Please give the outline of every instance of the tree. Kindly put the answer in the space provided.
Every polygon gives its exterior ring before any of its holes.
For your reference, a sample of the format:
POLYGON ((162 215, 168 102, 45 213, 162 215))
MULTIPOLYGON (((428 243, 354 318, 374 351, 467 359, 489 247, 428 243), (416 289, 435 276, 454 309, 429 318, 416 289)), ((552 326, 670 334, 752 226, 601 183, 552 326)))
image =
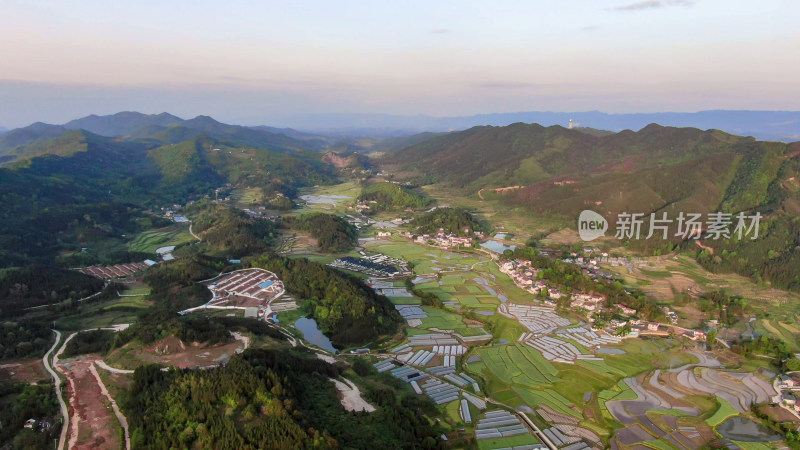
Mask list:
POLYGON ((712 348, 716 346, 716 341, 718 337, 718 331, 715 329, 713 329, 708 332, 706 340, 707 345, 712 348))

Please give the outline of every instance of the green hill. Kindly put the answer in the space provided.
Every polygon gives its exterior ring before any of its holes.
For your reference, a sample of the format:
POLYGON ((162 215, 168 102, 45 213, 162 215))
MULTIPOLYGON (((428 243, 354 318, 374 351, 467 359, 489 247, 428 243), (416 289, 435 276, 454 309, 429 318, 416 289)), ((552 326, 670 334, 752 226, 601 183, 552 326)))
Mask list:
POLYGON ((403 171, 413 171, 428 177, 434 181, 447 183, 473 191, 483 188, 495 188, 516 185, 527 185, 561 176, 583 177, 608 172, 630 172, 634 170, 674 164, 722 152, 735 152, 759 145, 753 139, 729 135, 715 130, 703 131, 695 129, 663 127, 653 124, 638 132, 626 131, 609 135, 594 136, 577 130, 570 130, 559 126, 543 127, 539 125, 518 123, 505 127, 477 127, 461 132, 438 136, 387 157, 386 162, 398 165, 403 171))
POLYGON ((229 257, 238 257, 261 253, 267 250, 270 242, 274 239, 277 226, 272 222, 263 219, 253 218, 239 210, 204 200, 193 204, 186 208, 186 212, 193 222, 194 232, 215 250, 229 257))
POLYGON ((120 137, 129 135, 144 127, 164 127, 176 123, 182 122, 183 119, 167 113, 149 115, 136 112, 125 111, 110 115, 103 116, 93 115, 71 121, 63 125, 68 129, 83 129, 99 135, 110 137, 120 137))
POLYGON ((440 207, 416 217, 409 224, 415 232, 422 234, 436 234, 440 229, 447 233, 452 233, 461 236, 471 236, 474 231, 485 231, 483 226, 468 212, 462 209, 445 207, 440 207))
MULTIPOLYGON (((0 201, 5 206, 0 213, 0 268, 37 262, 43 264, 52 263, 61 251, 75 252, 87 246, 93 256, 101 240, 111 238, 119 240, 121 235, 132 234, 151 226, 159 219, 142 211, 147 208, 197 199, 213 193, 213 189, 229 182, 233 186, 268 186, 275 194, 292 195, 297 187, 331 182, 337 178, 331 167, 321 162, 318 154, 280 153, 235 143, 223 143, 203 136, 181 143, 154 147, 147 143, 103 137, 81 130, 73 130, 53 139, 26 144, 14 164, 0 170, 0 201)), ((101 251, 95 260, 82 263, 106 263, 116 259, 101 251)))
MULTIPOLYGON (((759 239, 742 241, 704 240, 703 244, 715 249, 698 255, 698 259, 708 270, 735 271, 759 281, 765 279, 781 287, 800 289, 800 242, 797 217, 800 212, 800 187, 797 182, 800 150, 799 143, 762 142, 713 130, 665 127, 652 124, 637 132, 629 131, 612 134, 590 133, 554 126, 546 128, 538 125, 515 124, 505 127, 481 127, 437 137, 406 149, 384 160, 408 176, 419 177, 477 194, 485 201, 497 201, 512 208, 521 206, 540 216, 560 219, 572 227, 580 211, 590 208, 609 219, 612 236, 618 213, 664 214, 673 219, 681 212, 705 214, 718 211, 733 213, 760 213, 763 217, 759 239)), ((676 236, 677 224, 673 222, 669 240, 654 239, 628 242, 632 247, 647 253, 667 251, 680 245, 690 251, 700 251, 692 242, 681 243, 676 236)))
POLYGON ((372 202, 369 211, 373 213, 383 211, 411 209, 419 209, 428 206, 433 200, 421 195, 408 188, 395 183, 383 182, 366 185, 362 190, 358 198, 359 201, 372 202))
POLYGON ((335 215, 317 212, 295 216, 284 216, 282 224, 291 229, 309 233, 316 240, 321 251, 330 253, 350 250, 357 242, 358 234, 358 230, 343 218, 335 215))

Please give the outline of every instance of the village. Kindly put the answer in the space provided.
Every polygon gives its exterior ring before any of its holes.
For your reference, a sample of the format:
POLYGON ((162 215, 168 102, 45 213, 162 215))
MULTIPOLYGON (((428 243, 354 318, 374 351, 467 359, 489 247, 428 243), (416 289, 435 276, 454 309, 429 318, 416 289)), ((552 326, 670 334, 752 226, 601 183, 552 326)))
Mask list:
MULTIPOLYGON (((668 307, 663 307, 663 313, 670 323, 648 322, 637 317, 637 310, 620 303, 608 305, 604 296, 580 291, 564 292, 557 286, 548 286, 547 281, 538 278, 538 271, 529 260, 502 260, 497 263, 501 271, 509 276, 518 287, 537 297, 538 302, 554 309, 559 303, 564 304, 564 299, 569 301, 569 309, 586 317, 596 329, 602 329, 612 335, 626 337, 637 337, 644 334, 665 336, 669 335, 684 336, 695 341, 705 342, 708 330, 698 329, 688 329, 677 326, 678 315, 668 307), (600 320, 601 313, 610 313, 613 317, 609 320, 600 320)), ((590 259, 586 262, 581 257, 579 263, 584 273, 588 275, 586 265, 597 271, 601 271, 596 260, 590 259)), ((707 323, 712 328, 717 324, 712 321, 707 323)))

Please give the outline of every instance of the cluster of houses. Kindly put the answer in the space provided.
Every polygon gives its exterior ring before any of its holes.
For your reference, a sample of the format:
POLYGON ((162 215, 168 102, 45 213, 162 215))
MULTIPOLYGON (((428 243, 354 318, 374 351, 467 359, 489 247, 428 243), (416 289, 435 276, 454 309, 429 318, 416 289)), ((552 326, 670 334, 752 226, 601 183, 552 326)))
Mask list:
POLYGON ((772 403, 779 405, 796 413, 800 411, 800 406, 797 402, 797 391, 800 390, 800 383, 794 378, 786 374, 779 375, 773 384, 778 394, 772 398, 772 403))
POLYGON ((668 307, 665 306, 662 308, 665 315, 672 325, 677 325, 678 319, 679 318, 676 312, 672 310, 668 307))
MULTIPOLYGON (((578 292, 571 295, 571 300, 570 307, 573 308, 582 309, 591 312, 599 310, 603 310, 603 304, 605 301, 605 296, 590 294, 582 292, 578 292)), ((623 305, 615 305, 618 306, 622 306, 628 308, 623 305)), ((636 310, 633 310, 633 314, 635 314, 636 310)))
POLYGON ((401 233, 401 236, 411 239, 416 243, 430 245, 442 248, 473 247, 473 238, 468 236, 459 236, 453 233, 446 233, 441 229, 437 234, 433 235, 425 234, 414 234, 410 232, 405 232, 401 233))
POLYGON ((258 211, 254 211, 248 208, 244 208, 242 211, 246 213, 249 217, 268 220, 274 222, 280 221, 280 216, 274 215, 270 215, 265 213, 266 209, 264 206, 257 207, 258 211))
MULTIPOLYGON (((180 221, 180 219, 176 220, 176 218, 180 218, 184 216, 178 211, 182 211, 182 205, 174 204, 169 207, 161 207, 160 210, 162 211, 163 217, 176 221, 180 221)), ((187 205, 193 203, 191 200, 187 205)))
POLYGON ((632 268, 646 266, 647 262, 643 259, 638 257, 619 257, 611 256, 597 247, 583 247, 582 255, 576 252, 572 252, 569 256, 563 259, 564 262, 578 265, 583 269, 583 273, 595 277, 611 278, 612 274, 602 271, 600 265, 605 264, 614 267, 620 267, 620 266, 632 268))
POLYGON ((532 266, 531 260, 502 260, 499 264, 500 271, 508 275, 516 285, 518 287, 532 294, 536 295, 542 292, 547 292, 547 297, 543 302, 550 306, 556 306, 555 300, 559 300, 563 297, 569 297, 571 300, 570 306, 573 308, 580 308, 591 312, 602 308, 602 304, 605 300, 604 296, 590 294, 582 292, 574 292, 570 294, 565 293, 556 287, 548 287, 546 281, 538 278, 538 270, 532 266))
MULTIPOLYGON (((682 336, 694 341, 703 342, 707 341, 707 335, 706 331, 699 329, 688 329, 675 326, 666 326, 659 322, 644 321, 635 317, 630 317, 626 318, 615 318, 603 324, 603 329, 610 334, 619 334, 623 329, 632 336, 645 335, 667 336, 671 333, 678 337, 682 336)), ((618 307, 622 305, 614 305, 618 307)))
MULTIPOLYGON (((590 319, 597 314, 609 310, 605 305, 605 296, 581 292, 564 293, 556 287, 547 287, 546 280, 538 279, 538 271, 529 260, 503 260, 499 262, 499 270, 508 275, 518 287, 534 295, 543 292, 547 292, 547 298, 543 300, 544 304, 552 307, 556 307, 556 300, 566 297, 570 299, 570 308, 586 311, 590 319)), ((636 317, 638 311, 623 304, 615 304, 611 309, 617 317, 608 321, 594 322, 612 336, 623 333, 635 336, 642 334, 659 335, 665 335, 670 334, 668 328, 660 323, 641 320, 636 317)), ((664 313, 672 325, 672 333, 697 341, 706 341, 707 333, 702 330, 693 330, 677 327, 678 315, 668 307, 664 307, 664 313)))

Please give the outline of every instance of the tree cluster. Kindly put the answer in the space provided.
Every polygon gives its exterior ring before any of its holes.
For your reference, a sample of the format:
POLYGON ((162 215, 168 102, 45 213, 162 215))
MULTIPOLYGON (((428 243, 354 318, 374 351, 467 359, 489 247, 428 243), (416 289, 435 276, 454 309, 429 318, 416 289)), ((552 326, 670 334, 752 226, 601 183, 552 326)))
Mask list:
POLYGON ((389 300, 364 284, 357 278, 326 266, 303 258, 295 259, 267 256, 253 262, 253 266, 264 268, 273 272, 282 280, 287 291, 306 301, 303 307, 316 321, 321 330, 329 336, 334 345, 341 347, 370 341, 382 334, 395 332, 402 319, 389 300))
POLYGON ((310 233, 312 237, 317 240, 319 248, 324 252, 331 253, 347 251, 353 247, 356 242, 358 235, 357 229, 343 218, 338 216, 322 213, 311 213, 298 216, 287 216, 283 217, 282 222, 283 226, 298 231, 310 233))

